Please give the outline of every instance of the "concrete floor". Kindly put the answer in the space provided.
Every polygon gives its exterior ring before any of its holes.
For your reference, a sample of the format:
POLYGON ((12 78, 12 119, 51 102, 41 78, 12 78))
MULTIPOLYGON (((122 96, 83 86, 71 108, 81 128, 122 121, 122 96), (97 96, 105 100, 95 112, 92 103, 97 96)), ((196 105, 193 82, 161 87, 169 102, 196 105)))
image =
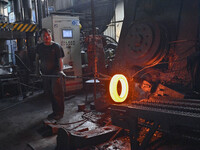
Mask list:
MULTIPOLYGON (((44 97, 41 93, 37 93, 32 96, 23 100, 26 102, 23 102, 8 109, 1 111, 0 109, 0 116, 1 120, 0 129, 0 150, 23 150, 27 149, 27 144, 44 138, 39 132, 38 132, 43 125, 43 120, 46 119, 47 115, 51 113, 52 112, 51 105, 50 101, 44 97)), ((77 121, 82 119, 81 116, 84 112, 78 112, 78 106, 76 105, 83 103, 86 97, 82 94, 77 94, 77 96, 65 101, 65 110, 64 119, 61 120, 62 123, 65 123, 77 121)), ((0 108, 5 108, 6 104, 10 106, 11 105, 16 104, 17 101, 0 101, 0 108)), ((90 129, 94 129, 96 127, 95 123, 87 122, 82 126, 86 126, 90 128, 90 129)), ((56 141, 53 142, 56 143, 56 141)))
MULTIPOLYGON (((35 94, 27 98, 22 101, 10 100, 0 100, 0 116, 1 120, 0 127, 0 150, 31 150, 27 144, 32 145, 36 143, 42 143, 44 147, 46 142, 46 147, 43 149, 35 149, 38 150, 55 150, 56 144, 56 136, 46 138, 41 134, 41 130, 44 125, 43 122, 46 118, 48 114, 52 113, 51 105, 50 101, 44 97, 42 93, 35 93, 35 94), (3 109, 9 107, 7 106, 14 106, 7 109, 3 109)), ((78 93, 73 97, 65 101, 65 111, 64 118, 58 122, 61 123, 66 123, 78 121, 82 119, 83 112, 78 112, 78 104, 83 104, 85 100, 85 96, 84 93, 78 93)), ((194 150, 199 149, 199 145, 187 143, 187 141, 181 142, 174 141, 171 143, 167 142, 162 144, 164 145, 157 149, 160 150, 169 150, 167 149, 175 150, 180 149, 189 150, 193 149, 194 150)), ((98 125, 90 121, 86 121, 80 128, 88 128, 89 130, 93 129, 98 128, 98 125)), ((116 143, 120 143, 122 141, 114 141, 114 144, 109 145, 107 142, 107 150, 116 149, 116 143), (114 146, 115 148, 111 148, 114 146)), ((119 150, 126 150, 131 148, 129 142, 122 148, 119 150)), ((67 127, 71 129, 77 126, 73 124, 67 127)), ((105 149, 105 144, 103 147, 102 150, 105 149)))

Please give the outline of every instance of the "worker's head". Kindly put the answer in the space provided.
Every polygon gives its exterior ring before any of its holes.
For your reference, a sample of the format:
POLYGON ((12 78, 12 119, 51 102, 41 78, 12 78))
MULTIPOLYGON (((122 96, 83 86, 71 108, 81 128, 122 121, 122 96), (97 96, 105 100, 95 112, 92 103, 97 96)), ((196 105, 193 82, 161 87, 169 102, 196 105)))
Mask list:
POLYGON ((45 45, 51 45, 52 40, 51 31, 51 30, 44 28, 41 30, 41 38, 45 45))

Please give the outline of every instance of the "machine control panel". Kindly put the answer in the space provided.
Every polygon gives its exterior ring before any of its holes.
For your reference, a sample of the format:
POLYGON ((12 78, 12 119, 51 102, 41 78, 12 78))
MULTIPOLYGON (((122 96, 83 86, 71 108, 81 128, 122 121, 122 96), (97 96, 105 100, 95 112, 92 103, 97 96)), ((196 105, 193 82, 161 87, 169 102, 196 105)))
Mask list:
POLYGON ((61 42, 61 46, 67 48, 72 47, 70 46, 75 46, 76 44, 75 40, 65 40, 67 41, 64 40, 62 41, 61 42))

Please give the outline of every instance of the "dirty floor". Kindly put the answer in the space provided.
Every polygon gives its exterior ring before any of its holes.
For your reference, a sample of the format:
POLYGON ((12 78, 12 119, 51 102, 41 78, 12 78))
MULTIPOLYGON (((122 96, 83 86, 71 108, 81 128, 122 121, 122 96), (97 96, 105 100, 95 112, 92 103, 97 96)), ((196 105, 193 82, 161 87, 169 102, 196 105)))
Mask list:
MULTIPOLYGON (((42 129, 44 125, 44 121, 48 115, 52 112, 51 105, 50 101, 40 92, 37 92, 23 100, 19 101, 15 99, 4 100, 0 100, 0 116, 1 120, 0 127, 0 150, 51 150, 55 150, 56 144, 56 136, 52 136, 44 137, 44 133, 42 133, 42 129)), ((78 121, 83 120, 83 116, 86 112, 78 112, 78 104, 85 104, 85 93, 80 92, 72 96, 68 96, 65 101, 65 111, 64 118, 58 122, 62 124, 67 124, 78 121)), ((165 142, 160 145, 154 149, 163 150, 169 150, 167 149, 176 150, 189 150, 193 149, 194 150, 199 149, 199 144, 192 144, 187 141, 181 141, 179 142, 174 140, 170 142, 165 142)), ((110 150, 114 149, 121 150, 126 150, 130 149, 129 138, 128 140, 126 136, 122 141, 120 140, 109 141, 99 146, 98 150, 110 150), (121 142, 126 141, 128 142, 121 142)), ((71 124, 68 127, 69 130, 74 128, 81 129, 87 128, 90 130, 98 128, 98 124, 91 121, 86 121, 77 128, 77 124, 71 124)), ((87 104, 86 109, 91 109, 87 104)))
MULTIPOLYGON (((35 93, 22 101, 12 100, 0 100, 0 116, 1 120, 0 127, 0 150, 27 150, 27 144, 37 140, 44 139, 40 132, 43 122, 46 118, 52 111, 51 104, 49 100, 45 98, 41 92, 35 93)), ((63 123, 67 123, 82 120, 81 116, 84 112, 78 112, 78 104, 84 103, 85 99, 85 95, 81 93, 81 94, 77 93, 76 96, 72 96, 65 100, 65 112, 64 117, 61 121, 63 123)), ((95 123, 87 122, 82 126, 86 126, 92 129, 96 127, 95 123)), ((73 126, 70 127, 73 128, 73 126)))

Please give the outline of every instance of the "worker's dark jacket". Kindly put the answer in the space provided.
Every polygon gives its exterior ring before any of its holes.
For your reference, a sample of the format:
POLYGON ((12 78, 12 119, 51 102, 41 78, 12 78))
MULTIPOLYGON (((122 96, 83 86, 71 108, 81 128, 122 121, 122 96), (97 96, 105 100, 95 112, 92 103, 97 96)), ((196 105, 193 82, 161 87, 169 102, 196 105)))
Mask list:
POLYGON ((36 53, 39 54, 39 58, 41 62, 40 65, 40 69, 42 73, 42 74, 49 75, 56 74, 60 71, 59 68, 59 59, 64 57, 64 53, 62 48, 59 44, 55 43, 52 43, 54 44, 48 46, 43 44, 44 43, 42 43, 38 45, 36 49, 36 53))
POLYGON ((52 100, 52 104, 53 112, 56 114, 63 115, 64 111, 64 81, 62 77, 59 77, 58 78, 60 69, 59 68, 59 59, 65 56, 62 48, 59 44, 55 43, 52 43, 54 44, 48 46, 41 43, 40 45, 39 43, 36 49, 36 54, 40 55, 39 56, 40 64, 40 70, 43 75, 51 75, 49 76, 44 76, 43 80, 44 82, 44 89, 46 93, 50 98, 52 100))

